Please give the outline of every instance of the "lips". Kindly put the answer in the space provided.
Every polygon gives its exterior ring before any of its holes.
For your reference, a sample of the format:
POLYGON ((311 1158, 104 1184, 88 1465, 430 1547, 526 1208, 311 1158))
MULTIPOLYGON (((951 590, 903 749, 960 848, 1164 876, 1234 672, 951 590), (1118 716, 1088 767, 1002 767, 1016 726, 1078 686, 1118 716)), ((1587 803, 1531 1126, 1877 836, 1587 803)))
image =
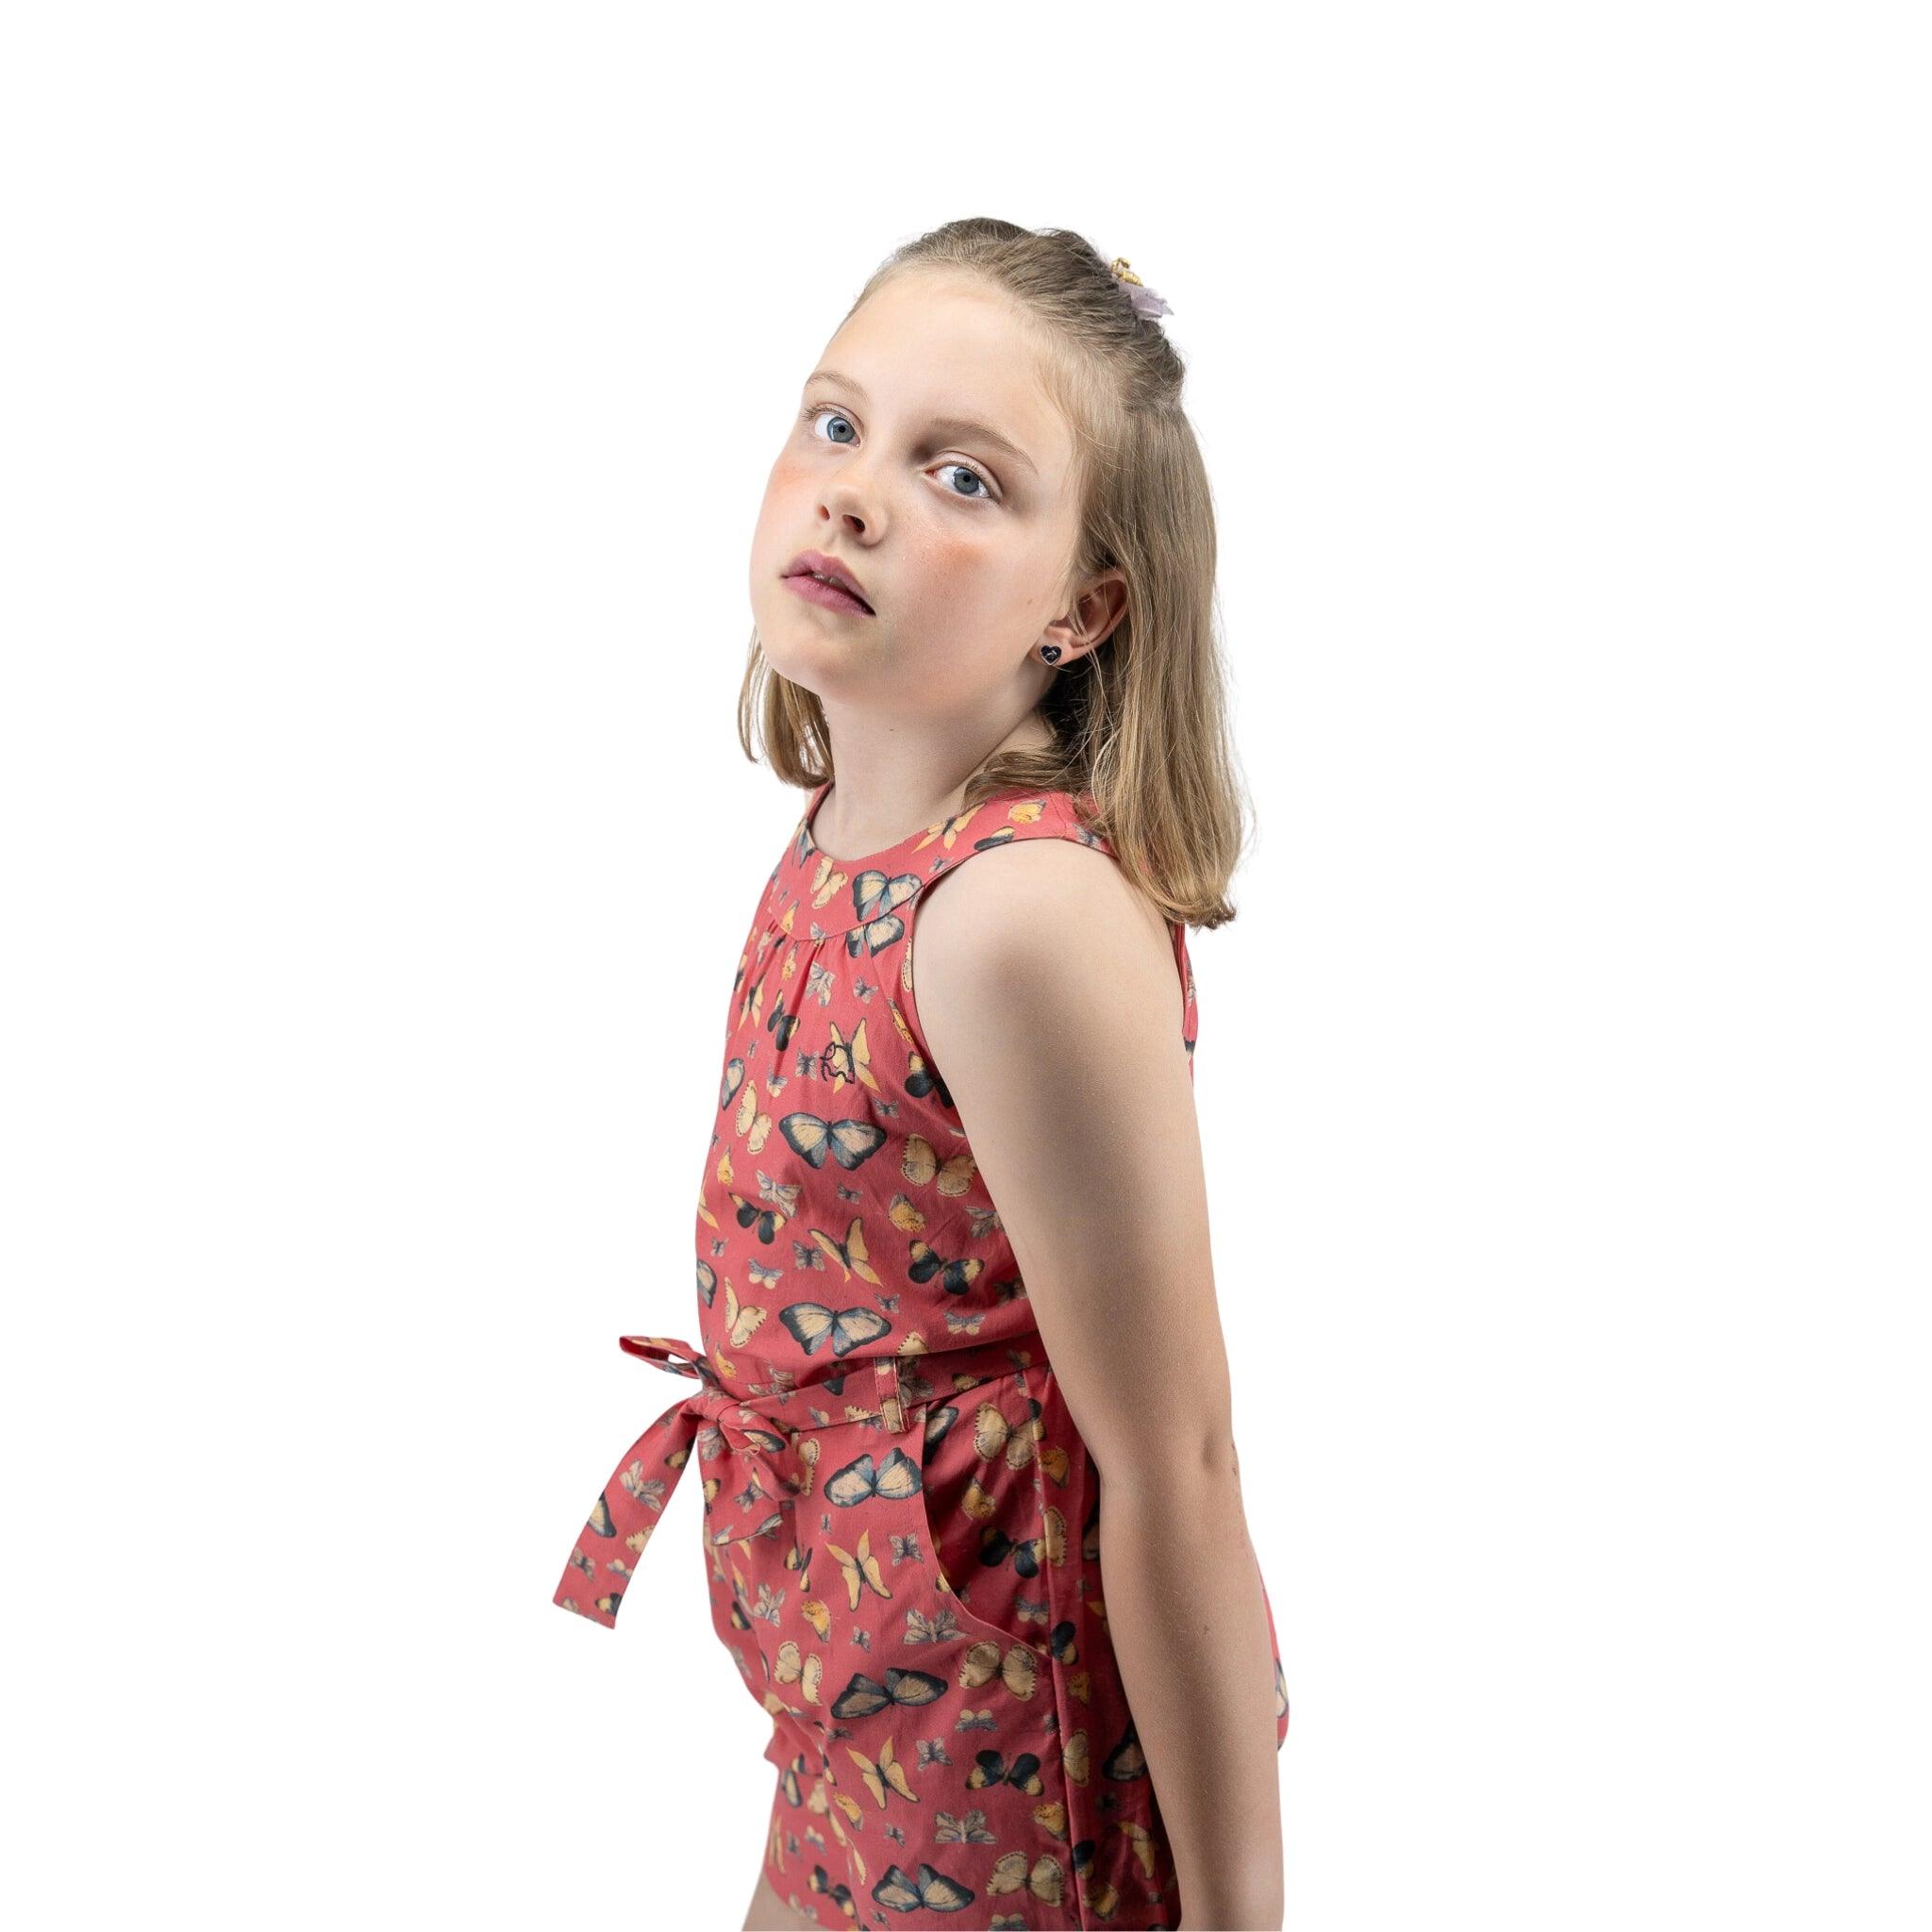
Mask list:
POLYGON ((814 575, 827 578, 849 593, 870 611, 873 608, 866 596, 863 587, 852 573, 836 559, 817 551, 805 551, 794 558, 782 574, 786 577, 803 575, 814 575))

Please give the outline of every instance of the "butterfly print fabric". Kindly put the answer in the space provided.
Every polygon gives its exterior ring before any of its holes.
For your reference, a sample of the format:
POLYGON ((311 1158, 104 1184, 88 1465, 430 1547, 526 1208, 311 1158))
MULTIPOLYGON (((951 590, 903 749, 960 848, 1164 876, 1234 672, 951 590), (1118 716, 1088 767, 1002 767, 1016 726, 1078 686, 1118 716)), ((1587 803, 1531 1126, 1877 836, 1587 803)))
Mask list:
MULTIPOLYGON (((694 1454, 714 1630, 774 1725, 765 1755, 778 1774, 764 1857, 771 1886, 805 1918, 829 1927, 1177 1927, 1182 1911, 1172 1855, 1108 1634, 1099 1545, 1103 1489, 1034 1324, 1013 1252, 919 1024, 911 975, 917 910, 930 882, 978 853, 1022 839, 1073 839, 1113 856, 1065 792, 1010 791, 859 860, 832 860, 811 837, 825 784, 813 791, 760 897, 732 987, 716 1113, 698 1191, 695 1269, 699 1347, 671 1336, 623 1336, 624 1350, 698 1385, 644 1428, 598 1494, 553 1600, 591 1622, 613 1626, 628 1578, 694 1454)), ((1191 1074, 1197 1013, 1184 923, 1170 923, 1191 1074)), ((1258 1684, 1285 1740, 1290 1709, 1270 1603, 1273 1681, 1258 1684)))

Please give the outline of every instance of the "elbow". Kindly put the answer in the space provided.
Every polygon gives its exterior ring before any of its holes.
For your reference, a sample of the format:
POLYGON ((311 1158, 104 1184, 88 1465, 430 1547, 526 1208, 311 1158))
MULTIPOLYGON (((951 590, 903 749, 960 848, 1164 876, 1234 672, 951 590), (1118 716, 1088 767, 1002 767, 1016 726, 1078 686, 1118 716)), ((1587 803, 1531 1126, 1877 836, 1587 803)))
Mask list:
POLYGON ((1099 1458, 1104 1479, 1114 1502, 1124 1501, 1124 1494, 1145 1499, 1149 1505, 1170 1515, 1200 1509, 1225 1496, 1241 1496, 1239 1459, 1231 1427, 1224 1422, 1197 1428, 1143 1437, 1099 1458))

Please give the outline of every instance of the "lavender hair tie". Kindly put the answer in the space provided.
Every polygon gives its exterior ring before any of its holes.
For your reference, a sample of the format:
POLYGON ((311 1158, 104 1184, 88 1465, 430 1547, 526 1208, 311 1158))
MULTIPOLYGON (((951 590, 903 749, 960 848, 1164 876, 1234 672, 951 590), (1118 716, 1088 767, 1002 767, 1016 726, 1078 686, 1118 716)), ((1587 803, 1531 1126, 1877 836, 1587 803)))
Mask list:
POLYGON ((1109 270, 1126 288, 1135 311, 1143 317, 1151 319, 1173 312, 1170 305, 1155 291, 1143 283, 1141 277, 1132 273, 1125 258, 1114 258, 1109 270))

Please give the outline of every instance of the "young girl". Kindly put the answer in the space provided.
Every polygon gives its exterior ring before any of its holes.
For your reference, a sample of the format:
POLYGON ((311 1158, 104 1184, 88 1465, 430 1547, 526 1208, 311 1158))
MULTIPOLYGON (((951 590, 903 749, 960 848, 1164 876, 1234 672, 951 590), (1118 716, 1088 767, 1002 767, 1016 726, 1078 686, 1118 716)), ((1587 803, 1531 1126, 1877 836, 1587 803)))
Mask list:
POLYGON ((1074 234, 979 219, 952 223, 899 249, 867 283, 808 378, 767 483, 751 555, 754 632, 740 732, 809 797, 759 896, 727 1005, 724 1069, 696 1209, 699 1347, 665 1336, 623 1337, 624 1348, 701 1385, 644 1430, 598 1496, 555 1601, 605 1624, 695 1446, 716 1632, 772 1720, 777 1787, 748 1926, 1264 1927, 1282 1923, 1277 1752, 1289 1715, 1271 1605, 1243 1523, 1192 1097, 1195 1008, 1185 927, 1221 924, 1241 832, 1212 627, 1214 521, 1159 297, 1074 234))

